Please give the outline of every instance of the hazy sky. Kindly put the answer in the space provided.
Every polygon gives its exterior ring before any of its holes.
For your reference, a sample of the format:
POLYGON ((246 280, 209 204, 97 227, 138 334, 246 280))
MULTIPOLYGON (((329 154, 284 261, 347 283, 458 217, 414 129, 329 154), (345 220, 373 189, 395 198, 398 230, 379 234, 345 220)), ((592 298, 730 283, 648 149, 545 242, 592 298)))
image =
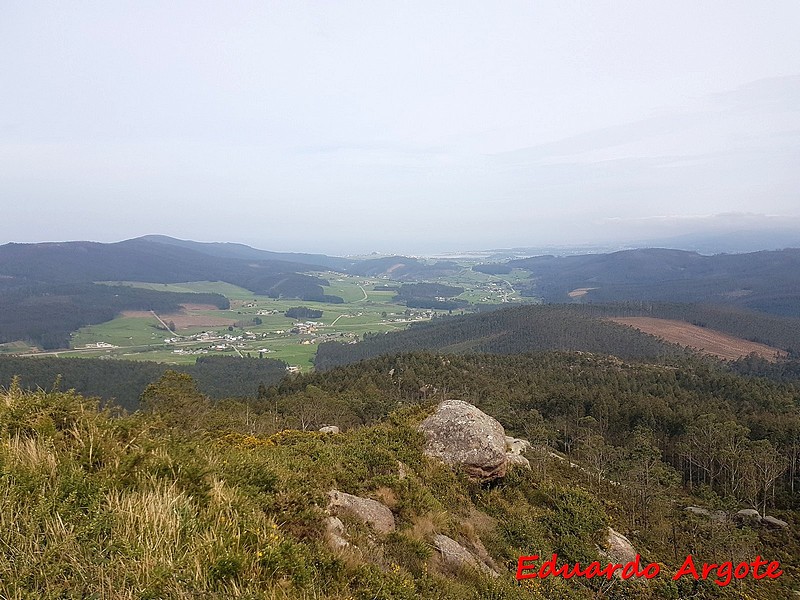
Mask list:
POLYGON ((738 227, 800 224, 800 4, 797 0, 755 2, 748 0, 450 2, 414 1, 152 2, 2 0, 0 7, 0 242, 82 239, 113 241, 154 232, 203 241, 241 241, 264 249, 351 253, 375 250, 413 252, 587 242, 669 235, 707 226, 738 227))

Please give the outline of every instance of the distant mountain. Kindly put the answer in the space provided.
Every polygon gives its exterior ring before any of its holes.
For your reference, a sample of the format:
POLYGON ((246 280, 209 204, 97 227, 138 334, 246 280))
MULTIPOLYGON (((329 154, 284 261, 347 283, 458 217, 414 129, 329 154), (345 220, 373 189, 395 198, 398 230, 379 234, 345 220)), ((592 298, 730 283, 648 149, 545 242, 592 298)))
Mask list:
POLYGON ((692 233, 666 238, 648 240, 631 245, 642 247, 659 247, 679 249, 698 252, 704 254, 733 253, 746 253, 767 250, 779 250, 789 248, 800 248, 800 230, 787 228, 768 230, 742 230, 730 232, 710 232, 692 233))
POLYGON ((280 261, 308 265, 317 268, 322 267, 336 271, 344 271, 349 267, 353 265, 355 261, 349 259, 318 254, 275 252, 257 249, 240 243, 222 242, 198 242, 187 240, 182 240, 162 235, 147 235, 134 239, 176 246, 193 250, 216 257, 253 260, 280 261))
MULTIPOLYGON (((140 238, 116 243, 76 242, 29 244, 7 244, 0 247, 0 275, 26 278, 37 281, 80 282, 125 280, 164 283, 171 283, 202 280, 219 280, 222 273, 235 271, 238 278, 245 271, 246 263, 241 259, 214 257, 192 250, 162 243, 144 240, 140 238)), ((278 263, 273 262, 259 265, 259 271, 285 272, 307 268, 296 263, 278 263)))
POLYGON ((544 256, 508 261, 509 266, 531 272, 531 282, 522 292, 527 295, 540 297, 547 302, 601 302, 634 301, 699 302, 731 305, 786 316, 800 316, 800 249, 706 256, 694 252, 655 248, 623 251, 606 254, 555 257, 544 256))

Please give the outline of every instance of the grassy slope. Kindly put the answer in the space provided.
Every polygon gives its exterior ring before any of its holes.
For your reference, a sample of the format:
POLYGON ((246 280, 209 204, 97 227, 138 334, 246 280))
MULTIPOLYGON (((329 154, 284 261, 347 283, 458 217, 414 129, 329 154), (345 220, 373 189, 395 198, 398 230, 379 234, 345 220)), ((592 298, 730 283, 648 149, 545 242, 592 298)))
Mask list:
MULTIPOLYGON (((531 472, 513 472, 497 485, 484 487, 422 456, 422 439, 413 427, 427 412, 423 407, 407 408, 383 423, 333 436, 295 431, 276 432, 271 416, 234 403, 212 406, 180 375, 150 393, 162 402, 160 412, 114 418, 72 393, 25 393, 14 387, 0 396, 0 594, 4 597, 207 598, 539 598, 741 598, 745 588, 671 583, 666 576, 648 584, 550 579, 531 581, 520 587, 512 578, 516 559, 521 554, 558 552, 564 560, 592 560, 600 531, 619 508, 612 494, 599 498, 584 490, 584 474, 557 461, 531 472), (359 551, 334 554, 322 542, 325 493, 332 488, 383 500, 393 509, 399 531, 385 536, 372 534, 354 522, 345 523, 359 551), (474 547, 481 539, 502 576, 495 580, 471 572, 454 573, 438 564, 429 539, 440 532, 474 547)), ((764 582, 746 589, 750 598, 782 598, 787 592, 776 583, 764 582)), ((646 559, 669 560, 639 547, 646 559)), ((704 527, 693 523, 695 537, 704 527)))

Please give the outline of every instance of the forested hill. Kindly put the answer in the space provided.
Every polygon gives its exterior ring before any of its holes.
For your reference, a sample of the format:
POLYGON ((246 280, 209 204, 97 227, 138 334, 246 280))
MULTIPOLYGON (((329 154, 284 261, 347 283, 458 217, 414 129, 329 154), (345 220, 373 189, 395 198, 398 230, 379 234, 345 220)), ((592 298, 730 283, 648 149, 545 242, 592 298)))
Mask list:
POLYGON ((309 265, 316 268, 320 266, 337 271, 344 271, 355 263, 350 259, 319 254, 298 253, 290 252, 276 252, 257 249, 244 244, 227 242, 200 242, 178 239, 162 235, 147 235, 136 239, 186 248, 217 257, 253 260, 279 261, 309 265))
POLYGON ((415 258, 400 256, 391 256, 363 260, 351 266, 348 270, 351 274, 366 276, 387 276, 396 281, 411 280, 433 279, 439 277, 443 277, 460 271, 463 267, 452 261, 438 261, 433 264, 428 264, 415 258))
POLYGON ((660 249, 637 249, 605 254, 557 257, 543 256, 509 261, 508 266, 530 271, 532 281, 525 294, 542 297, 547 302, 585 301, 604 302, 639 300, 652 301, 722 303, 780 315, 800 317, 800 249, 706 256, 687 251, 660 249))
POLYGON ((293 296, 322 296, 321 285, 327 284, 322 279, 298 274, 310 270, 324 270, 324 267, 284 261, 247 259, 216 256, 192 249, 140 238, 116 243, 76 242, 29 244, 7 244, 0 247, 0 278, 41 282, 70 283, 108 281, 136 281, 162 283, 173 283, 204 280, 229 282, 257 293, 293 296))
POLYGON ((369 336, 358 344, 324 343, 319 346, 315 362, 318 371, 381 355, 420 350, 454 353, 479 352, 501 354, 510 354, 548 350, 582 351, 614 355, 623 358, 654 358, 684 354, 683 350, 635 330, 591 316, 582 307, 565 305, 526 305, 471 315, 438 318, 429 323, 415 325, 404 331, 369 336))
POLYGON ((0 247, 0 306, 4 307, 0 319, 0 343, 21 340, 49 349, 68 346, 70 333, 83 326, 111 320, 123 310, 177 310, 181 303, 213 304, 226 309, 228 300, 217 294, 183 294, 98 285, 99 281, 134 281, 160 283, 175 283, 193 281, 225 281, 263 295, 326 302, 342 302, 341 297, 325 294, 323 287, 328 281, 302 272, 312 270, 325 270, 323 266, 276 260, 224 256, 225 252, 212 245, 210 253, 159 241, 140 238, 112 244, 80 242, 29 244, 7 244, 0 247))

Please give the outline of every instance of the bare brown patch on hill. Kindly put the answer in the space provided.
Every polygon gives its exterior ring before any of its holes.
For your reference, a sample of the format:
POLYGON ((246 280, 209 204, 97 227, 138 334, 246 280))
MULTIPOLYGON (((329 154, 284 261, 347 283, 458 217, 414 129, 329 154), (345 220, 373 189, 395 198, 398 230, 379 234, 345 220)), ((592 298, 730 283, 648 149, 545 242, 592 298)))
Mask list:
POLYGON ((585 296, 588 292, 598 288, 588 287, 586 288, 578 288, 568 293, 569 298, 575 298, 585 296))
POLYGON ((753 353, 769 361, 775 361, 788 355, 785 351, 772 347, 732 336, 712 329, 704 328, 682 321, 645 317, 616 317, 608 320, 633 327, 641 331, 658 337, 666 341, 688 347, 727 360, 734 360, 753 353))

